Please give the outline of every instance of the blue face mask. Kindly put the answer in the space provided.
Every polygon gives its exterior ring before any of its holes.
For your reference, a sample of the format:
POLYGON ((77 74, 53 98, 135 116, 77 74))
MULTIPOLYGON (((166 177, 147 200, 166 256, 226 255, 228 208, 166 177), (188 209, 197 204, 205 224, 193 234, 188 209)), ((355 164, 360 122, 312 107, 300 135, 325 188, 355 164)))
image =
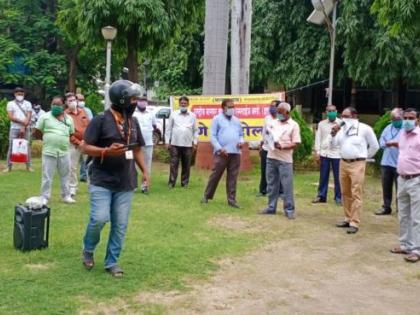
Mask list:
POLYGON ((408 132, 413 130, 416 126, 416 121, 414 120, 404 120, 403 122, 403 126, 406 131, 408 132))
POLYGON ((187 107, 180 107, 180 112, 183 113, 187 113, 188 109, 187 107))
POLYGON ((234 115, 234 109, 232 108, 227 108, 225 114, 226 116, 231 117, 234 115))
POLYGON ((277 112, 277 108, 273 106, 272 105, 269 109, 270 116, 271 115, 275 115, 277 112))
POLYGON ((286 118, 285 117, 283 114, 279 113, 277 115, 277 119, 281 121, 282 121, 286 118))

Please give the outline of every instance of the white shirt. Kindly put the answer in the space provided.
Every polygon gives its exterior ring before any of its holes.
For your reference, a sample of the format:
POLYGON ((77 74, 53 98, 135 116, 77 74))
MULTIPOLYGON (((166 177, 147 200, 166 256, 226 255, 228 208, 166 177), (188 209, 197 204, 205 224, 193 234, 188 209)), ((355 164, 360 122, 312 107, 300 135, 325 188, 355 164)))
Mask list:
POLYGON ((153 135, 154 127, 153 129, 154 124, 156 127, 156 119, 155 115, 147 109, 143 112, 137 110, 134 112, 133 117, 135 117, 139 123, 142 135, 145 142, 145 146, 152 146, 153 144, 153 135))
POLYGON ((185 114, 181 114, 180 110, 175 110, 177 111, 172 112, 168 122, 166 133, 166 139, 167 143, 175 146, 188 147, 192 147, 193 144, 196 145, 198 141, 198 134, 199 132, 197 124, 197 120, 195 114, 189 111, 185 114))
POLYGON ((267 135, 268 137, 267 130, 267 125, 274 120, 276 119, 271 116, 272 115, 267 115, 264 119, 264 124, 262 134, 262 143, 263 141, 262 148, 263 150, 268 151, 269 149, 267 141, 267 135))
POLYGON ((341 157, 344 159, 371 158, 375 155, 379 148, 379 144, 374 133, 373 129, 369 126, 356 120, 354 124, 349 126, 347 124, 342 127, 335 137, 332 137, 332 145, 339 145, 341 157))
POLYGON ((340 147, 332 144, 331 139, 331 128, 336 124, 340 124, 342 120, 337 119, 332 123, 328 118, 319 122, 315 137, 315 150, 317 154, 323 157, 338 159, 340 158, 340 147))
MULTIPOLYGON (((13 116, 15 119, 24 120, 30 112, 31 114, 32 112, 32 107, 31 103, 25 100, 24 100, 20 103, 19 104, 21 108, 22 108, 24 112, 22 112, 22 111, 16 103, 16 99, 7 103, 7 112, 11 112, 13 116)), ((23 127, 23 125, 12 121, 10 127, 11 125, 11 129, 19 129, 23 127)))

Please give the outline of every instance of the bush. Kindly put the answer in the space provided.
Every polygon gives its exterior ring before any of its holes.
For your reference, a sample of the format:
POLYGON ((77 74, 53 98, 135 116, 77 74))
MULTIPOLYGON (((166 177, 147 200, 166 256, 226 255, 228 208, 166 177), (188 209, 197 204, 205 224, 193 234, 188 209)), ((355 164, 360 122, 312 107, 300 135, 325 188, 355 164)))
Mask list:
POLYGON ((169 152, 163 144, 163 146, 158 145, 154 146, 153 159, 155 161, 156 161, 169 164, 170 162, 170 154, 169 152))
MULTIPOLYGON (((385 128, 391 121, 391 116, 390 112, 391 111, 387 112, 382 116, 381 116, 375 124, 373 128, 376 135, 377 139, 379 139, 382 133, 385 128)), ((376 165, 379 166, 380 164, 381 158, 382 160, 383 151, 381 148, 376 155, 375 161, 376 159, 376 165)))
POLYGON ((98 94, 94 93, 86 97, 85 102, 87 107, 92 110, 93 114, 96 115, 104 111, 103 97, 98 94))
POLYGON ((0 101, 0 158, 4 159, 6 157, 8 148, 9 141, 9 137, 10 121, 7 114, 6 107, 8 100, 4 99, 0 101))
POLYGON ((291 118, 299 124, 301 136, 301 143, 294 151, 294 161, 299 161, 299 162, 303 161, 312 155, 313 144, 314 140, 314 136, 311 129, 309 128, 307 124, 303 118, 296 109, 293 109, 291 113, 291 118))

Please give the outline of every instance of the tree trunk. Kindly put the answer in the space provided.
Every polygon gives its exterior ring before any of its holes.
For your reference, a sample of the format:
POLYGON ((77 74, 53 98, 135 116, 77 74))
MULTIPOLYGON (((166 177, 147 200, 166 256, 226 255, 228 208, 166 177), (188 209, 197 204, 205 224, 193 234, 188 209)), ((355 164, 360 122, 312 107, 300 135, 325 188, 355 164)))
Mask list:
POLYGON ((78 53, 80 49, 80 45, 79 44, 72 48, 67 48, 66 52, 66 56, 68 63, 68 77, 67 86, 68 92, 72 92, 75 93, 76 91, 77 66, 77 61, 78 53))
POLYGON ((225 94, 225 88, 227 55, 229 19, 229 0, 206 0, 205 34, 204 70, 203 77, 203 95, 220 94, 225 94))
POLYGON ((68 76, 68 91, 71 92, 75 93, 76 91, 76 87, 77 67, 77 54, 71 53, 73 54, 68 54, 69 69, 68 76))
POLYGON ((407 81, 400 77, 399 77, 394 80, 393 84, 392 93, 392 106, 395 107, 405 108, 406 99, 407 85, 407 81))
POLYGON ((249 94, 249 73, 250 63, 251 41, 252 9, 252 0, 232 0, 231 19, 231 90, 232 94, 249 94))
POLYGON ((139 82, 138 65, 137 51, 138 47, 137 42, 138 44, 138 34, 136 30, 132 29, 132 30, 128 32, 127 39, 127 58, 128 76, 128 80, 133 81, 131 82, 137 83, 139 82))

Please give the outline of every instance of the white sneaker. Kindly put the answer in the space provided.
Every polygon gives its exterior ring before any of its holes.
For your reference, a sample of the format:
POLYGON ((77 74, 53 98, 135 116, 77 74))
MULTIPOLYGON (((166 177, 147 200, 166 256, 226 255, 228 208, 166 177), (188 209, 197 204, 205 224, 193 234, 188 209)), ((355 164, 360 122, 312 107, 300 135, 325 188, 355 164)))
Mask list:
POLYGON ((67 196, 62 199, 63 202, 68 204, 72 204, 76 202, 71 196, 67 196))

